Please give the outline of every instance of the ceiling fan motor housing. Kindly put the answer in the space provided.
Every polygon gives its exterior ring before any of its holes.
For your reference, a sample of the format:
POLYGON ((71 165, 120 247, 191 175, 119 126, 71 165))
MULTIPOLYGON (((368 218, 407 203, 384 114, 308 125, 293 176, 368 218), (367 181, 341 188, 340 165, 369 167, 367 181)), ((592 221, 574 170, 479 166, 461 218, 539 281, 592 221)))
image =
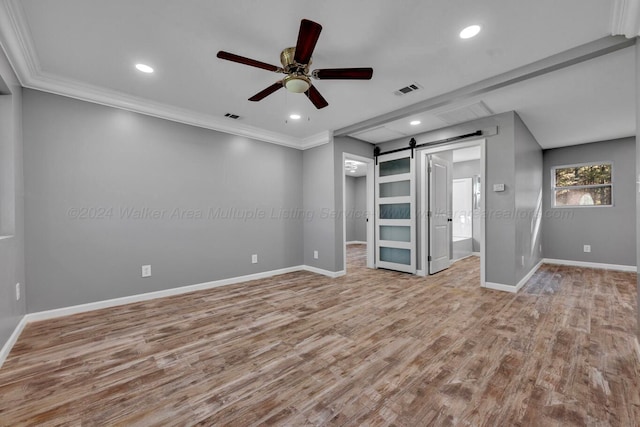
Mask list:
POLYGON ((308 77, 309 71, 309 67, 312 61, 310 59, 308 64, 299 64, 294 60, 295 52, 295 47, 285 48, 281 53, 280 58, 285 72, 287 73, 282 82, 284 87, 289 91, 295 93, 302 93, 307 91, 311 85, 310 77, 308 77))

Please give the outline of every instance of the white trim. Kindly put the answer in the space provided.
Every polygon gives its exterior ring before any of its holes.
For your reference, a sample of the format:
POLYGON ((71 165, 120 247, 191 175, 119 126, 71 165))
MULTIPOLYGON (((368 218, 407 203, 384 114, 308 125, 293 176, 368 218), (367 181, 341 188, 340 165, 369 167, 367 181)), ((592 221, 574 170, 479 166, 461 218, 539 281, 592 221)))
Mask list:
POLYGON ((301 267, 301 270, 326 276, 332 278, 337 278, 345 275, 347 271, 343 270, 337 272, 333 272, 315 267, 306 265, 305 265, 301 267))
POLYGON ((518 290, 516 286, 497 283, 491 282, 485 282, 484 286, 482 287, 489 289, 495 290, 512 293, 516 293, 518 290))
POLYGON ((329 143, 333 136, 332 131, 324 131, 306 138, 300 138, 234 122, 224 118, 160 103, 75 80, 65 78, 43 71, 38 58, 21 3, 17 0, 1 0, 0 5, 0 36, 6 55, 22 86, 94 103, 117 108, 194 126, 246 137, 288 147, 302 150, 329 143))
POLYGON ((101 309, 160 298, 178 295, 191 292, 210 289, 239 283, 271 277, 282 274, 305 270, 304 266, 296 266, 286 268, 248 275, 214 281, 157 291, 89 303, 67 307, 27 314, 27 322, 39 321, 101 309))
POLYGON ((628 272, 637 272, 637 266, 627 265, 623 265, 600 263, 589 262, 569 260, 552 259, 544 258, 541 263, 549 264, 570 266, 579 267, 599 269, 603 269, 623 271, 628 272))
POLYGON ((480 257, 481 255, 481 253, 479 252, 472 252, 472 256, 475 256, 480 257))
POLYGON ((426 275, 425 270, 416 270, 416 275, 424 277, 426 277, 426 275))
POLYGON ((452 265, 457 262, 462 260, 476 256, 480 256, 478 255, 474 255, 474 253, 472 252, 467 255, 463 256, 460 258, 454 259, 450 259, 450 265, 452 265))
POLYGON ((612 35, 623 35, 629 38, 640 36, 640 0, 614 0, 612 11, 611 28, 612 35))
POLYGON ((551 209, 557 209, 586 208, 609 208, 615 206, 614 200, 615 166, 613 161, 597 161, 582 163, 552 166, 550 170, 551 174, 551 209), (574 186, 556 186, 556 170, 561 169, 574 168, 586 166, 597 166, 600 165, 610 165, 611 169, 611 183, 603 184, 584 185, 574 186), (562 190, 577 190, 593 188, 600 188, 602 187, 611 187, 611 203, 606 205, 556 205, 556 192, 562 190))
POLYGON ((489 282, 485 282, 485 288, 512 293, 516 293, 524 286, 540 267, 543 263, 543 260, 540 260, 515 286, 497 283, 489 282))
POLYGON ((333 140, 333 135, 332 131, 324 131, 303 139, 300 139, 297 148, 304 150, 312 148, 326 144, 333 140))
POLYGON ((0 351, 0 368, 4 363, 26 324, 37 321, 48 320, 55 318, 134 303, 199 291, 271 277, 292 272, 305 271, 335 278, 345 275, 345 271, 332 272, 311 266, 300 265, 297 266, 237 277, 202 283, 135 295, 49 310, 26 314, 20 321, 14 331, 0 351))
POLYGON ((535 273, 540 267, 543 263, 542 259, 520 280, 520 281, 516 286, 516 291, 520 290, 528 281, 535 273))
POLYGON ((4 345, 0 351, 0 368, 1 368, 20 335, 26 325, 28 321, 26 316, 23 316, 11 335, 4 345))
MULTIPOLYGON (((342 152, 342 163, 339 170, 344 171, 344 165, 346 160, 355 160, 365 163, 367 168, 367 172, 365 176, 366 182, 366 198, 365 202, 368 215, 366 226, 366 242, 357 242, 367 244, 366 255, 366 264, 367 268, 375 268, 375 259, 374 252, 375 248, 374 229, 375 216, 373 213, 375 208, 374 201, 375 197, 374 192, 374 178, 375 170, 374 159, 360 156, 346 152, 342 152)), ((344 241, 343 256, 343 268, 346 272, 347 264, 347 260, 346 245, 354 242, 346 242, 346 214, 342 215, 342 241, 344 241)), ((346 213, 346 174, 342 173, 342 212, 346 213)))
POLYGON ((100 301, 68 307, 27 314, 26 317, 27 322, 39 321, 106 308, 171 296, 179 295, 191 292, 211 289, 219 287, 272 277, 278 275, 301 271, 306 271, 334 278, 344 275, 345 271, 332 272, 314 267, 303 265, 275 270, 231 278, 174 288, 124 297, 100 301))
POLYGON ((367 242, 365 241, 349 241, 345 243, 347 244, 345 245, 362 244, 367 244, 367 242))

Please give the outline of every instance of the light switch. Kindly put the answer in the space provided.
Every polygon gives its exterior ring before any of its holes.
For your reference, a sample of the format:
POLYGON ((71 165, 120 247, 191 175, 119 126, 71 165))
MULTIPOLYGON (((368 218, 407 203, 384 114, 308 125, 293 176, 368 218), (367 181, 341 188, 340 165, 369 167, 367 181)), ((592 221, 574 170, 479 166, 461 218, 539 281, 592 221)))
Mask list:
POLYGON ((493 191, 496 192, 501 192, 505 191, 505 184, 501 183, 502 184, 494 184, 493 187, 493 191))

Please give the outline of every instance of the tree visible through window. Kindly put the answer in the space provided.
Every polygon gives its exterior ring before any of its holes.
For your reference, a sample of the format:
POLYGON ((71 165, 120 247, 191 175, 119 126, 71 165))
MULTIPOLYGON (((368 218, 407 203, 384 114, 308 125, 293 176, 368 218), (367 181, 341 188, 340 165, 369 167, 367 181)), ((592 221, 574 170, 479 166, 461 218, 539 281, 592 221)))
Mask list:
POLYGON ((612 206, 612 163, 595 163, 591 164, 570 166, 560 166, 553 168, 553 180, 554 206, 560 207, 565 206, 612 206))

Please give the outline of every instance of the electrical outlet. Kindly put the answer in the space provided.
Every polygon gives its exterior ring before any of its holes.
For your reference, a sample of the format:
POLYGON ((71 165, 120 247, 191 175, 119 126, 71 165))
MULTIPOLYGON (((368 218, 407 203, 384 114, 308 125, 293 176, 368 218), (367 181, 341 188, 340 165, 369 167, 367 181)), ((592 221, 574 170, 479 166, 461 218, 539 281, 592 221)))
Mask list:
POLYGON ((257 264, 258 262, 258 256, 257 254, 253 254, 251 257, 251 261, 253 264, 257 264))
POLYGON ((143 265, 142 268, 142 276, 143 278, 152 276, 151 275, 151 266, 149 265, 143 265))
POLYGON ((15 289, 16 301, 19 301, 21 297, 21 292, 20 283, 16 283, 15 289))
POLYGON ((314 259, 318 259, 319 257, 318 251, 316 250, 314 250, 313 255, 314 259))
POLYGON ((591 246, 589 245, 584 245, 583 250, 583 252, 588 253, 592 252, 591 251, 591 246))

